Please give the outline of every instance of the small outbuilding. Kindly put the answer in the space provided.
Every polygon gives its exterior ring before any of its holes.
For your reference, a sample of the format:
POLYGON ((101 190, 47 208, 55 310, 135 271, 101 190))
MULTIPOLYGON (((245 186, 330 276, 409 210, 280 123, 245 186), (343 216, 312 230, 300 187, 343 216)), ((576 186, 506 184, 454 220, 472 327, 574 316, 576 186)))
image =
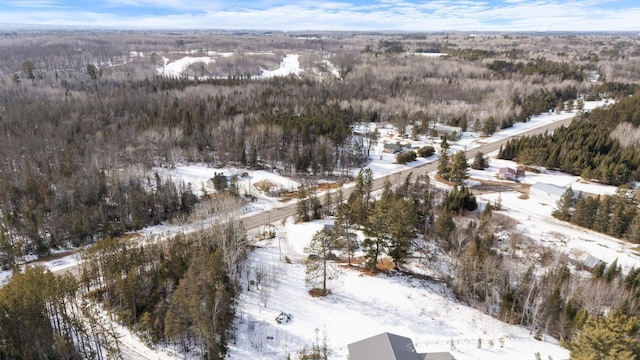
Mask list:
POLYGON ((531 186, 529 194, 530 198, 534 199, 542 203, 555 206, 565 193, 568 188, 552 184, 538 182, 531 186))
POLYGON ((394 143, 396 144, 390 143, 384 143, 383 148, 383 152, 388 153, 395 154, 402 153, 411 149, 411 146, 407 144, 403 144, 399 142, 394 143))
POLYGON ((499 169, 498 175, 497 175, 499 179, 506 180, 517 181, 525 176, 525 169, 521 167, 519 167, 516 169, 511 168, 507 167, 503 167, 499 169))
POLYGON ((504 168, 500 168, 498 173, 498 177, 503 180, 516 180, 517 176, 517 171, 512 168, 506 167, 502 167, 504 168))
POLYGON ((458 127, 451 126, 439 124, 438 123, 435 127, 435 131, 437 132, 438 136, 445 136, 450 139, 452 138, 459 139, 461 138, 463 133, 462 128, 458 127))
POLYGON ((581 266, 587 271, 591 271, 597 267, 604 263, 604 261, 596 257, 586 253, 582 253, 581 255, 576 258, 578 259, 576 259, 581 266))

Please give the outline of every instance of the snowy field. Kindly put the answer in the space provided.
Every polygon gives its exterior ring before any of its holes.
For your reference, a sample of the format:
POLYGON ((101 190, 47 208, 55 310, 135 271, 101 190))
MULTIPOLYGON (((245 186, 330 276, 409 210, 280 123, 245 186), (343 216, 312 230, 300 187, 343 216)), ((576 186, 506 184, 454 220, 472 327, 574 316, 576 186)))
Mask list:
MULTIPOLYGON (((159 75, 171 77, 180 77, 194 74, 187 74, 186 71, 189 66, 196 63, 210 64, 215 62, 217 58, 224 57, 231 57, 239 53, 220 53, 213 51, 207 51, 207 56, 191 56, 194 54, 188 54, 176 60, 171 60, 166 57, 162 57, 163 61, 162 65, 157 66, 156 73, 159 75)), ((275 77, 282 77, 292 75, 298 76, 305 71, 300 66, 298 54, 287 54, 280 63, 278 68, 272 70, 268 69, 262 69, 262 73, 254 77, 254 79, 267 79, 275 77)), ((339 77, 338 71, 332 63, 325 59, 323 64, 334 77, 339 77)), ((272 55, 272 53, 241 53, 245 55, 272 55)), ((133 52, 132 55, 141 56, 137 53, 133 52)))
MULTIPOLYGON (((312 236, 327 221, 296 225, 289 222, 284 226, 280 225, 276 239, 261 243, 251 254, 237 309, 237 339, 230 344, 229 359, 285 359, 288 353, 296 359, 296 352, 305 346, 309 348, 317 338, 326 337, 334 359, 347 359, 347 344, 385 331, 412 338, 419 352, 449 351, 458 359, 534 359, 537 352, 544 359, 567 359, 569 354, 552 339, 535 340, 527 330, 507 325, 455 301, 448 290, 439 285, 405 277, 369 276, 347 268, 340 278, 329 283, 332 294, 324 298, 312 298, 304 281, 304 247, 312 236), (256 270, 267 271, 268 277, 257 287, 249 283, 256 270), (293 314, 293 320, 287 324, 276 324, 275 317, 282 311, 293 314), (293 261, 287 265, 283 260, 285 255, 293 261)), ((495 202, 499 200, 508 214, 520 222, 519 231, 535 240, 576 256, 584 252, 596 255, 609 263, 615 259, 626 269, 640 264, 632 246, 613 238, 559 222, 549 216, 554 207, 542 204, 533 199, 523 199, 519 193, 504 192, 478 196, 480 201, 495 202)), ((161 177, 190 184, 199 196, 214 191, 208 182, 217 171, 229 176, 238 175, 239 193, 253 195, 258 200, 245 208, 245 214, 272 209, 283 204, 254 186, 262 181, 268 181, 283 189, 294 190, 300 185, 291 179, 270 172, 228 168, 216 169, 201 165, 187 164, 168 169, 156 168, 161 177)), ((383 142, 395 142, 400 138, 394 129, 380 128, 381 138, 372 149, 370 167, 376 178, 390 175, 403 169, 436 160, 437 155, 405 165, 395 164, 395 155, 382 152, 383 142)), ((472 132, 464 133, 462 139, 452 144, 452 151, 466 150, 576 114, 542 114, 486 139, 472 132)), ((539 174, 527 174, 523 182, 531 184, 538 182, 572 186, 574 190, 610 195, 616 188, 587 183, 576 177, 554 172, 543 172, 539 174)), ((482 172, 471 171, 470 176, 479 179, 494 179, 498 168, 517 164, 492 159, 490 168, 482 172)), ((70 267, 77 263, 77 255, 42 263, 53 271, 70 267)), ((140 359, 172 358, 166 350, 136 349, 140 359)), ((162 235, 177 231, 178 225, 163 224, 143 230, 139 233, 162 235)), ((125 329, 120 330, 124 347, 139 349, 142 343, 125 329)), ((439 141, 420 136, 417 141, 401 139, 416 146, 432 145, 438 149, 439 141)), ((295 67, 294 58, 289 58, 280 67, 295 67)), ((585 108, 590 109, 605 103, 587 102, 585 108)), ((0 283, 9 276, 9 272, 0 272, 0 283)))
POLYGON ((284 227, 278 227, 279 238, 260 242, 249 258, 249 275, 243 279, 243 288, 249 287, 250 291, 243 291, 239 298, 237 323, 238 337, 230 347, 229 359, 285 359, 289 353, 294 359, 301 348, 309 349, 319 336, 321 343, 324 336, 331 351, 330 359, 347 359, 347 344, 384 332, 389 332, 411 338, 418 352, 450 351, 458 360, 485 359, 534 359, 537 352, 543 359, 568 359, 568 351, 558 345, 554 339, 545 338, 541 341, 534 340, 533 335, 526 329, 508 325, 455 301, 449 290, 438 284, 403 276, 365 275, 355 269, 344 269, 339 279, 327 283, 332 293, 322 298, 311 297, 305 284, 305 266, 294 259, 303 259, 307 255, 301 252, 315 232, 324 226, 324 221, 302 224, 287 223, 284 227), (268 275, 258 286, 248 285, 250 280, 255 278, 255 272, 265 270, 268 275), (275 319, 281 311, 293 315, 289 324, 278 324, 275 319), (294 261, 288 265, 281 260, 279 249, 294 261))
POLYGON ((292 75, 300 75, 303 71, 300 67, 299 58, 299 54, 287 54, 282 61, 278 69, 272 70, 263 69, 261 75, 257 77, 265 79, 276 77, 280 77, 292 75))

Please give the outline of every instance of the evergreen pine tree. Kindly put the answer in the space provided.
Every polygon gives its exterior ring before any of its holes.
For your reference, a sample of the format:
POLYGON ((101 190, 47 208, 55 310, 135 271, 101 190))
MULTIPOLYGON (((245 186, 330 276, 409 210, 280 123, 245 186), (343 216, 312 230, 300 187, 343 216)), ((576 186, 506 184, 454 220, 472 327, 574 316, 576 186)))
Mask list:
POLYGON ((570 221, 572 214, 572 208, 574 204, 574 193, 570 186, 565 192, 557 204, 557 209, 552 212, 552 215, 560 220, 565 221, 570 221))
POLYGON ((440 149, 439 155, 438 174, 443 178, 449 180, 450 178, 451 167, 451 163, 450 156, 448 151, 449 147, 446 141, 444 137, 440 149))
POLYGON ((411 241, 415 234, 415 230, 418 220, 417 212, 414 205, 402 198, 398 198, 393 201, 390 215, 391 219, 390 224, 390 238, 388 254, 394 261, 394 266, 397 268, 404 263, 409 254, 411 247, 411 241))
POLYGON ((389 231, 390 227, 389 204, 381 200, 375 203, 372 210, 367 219, 367 226, 365 227, 364 234, 366 237, 362 244, 363 249, 365 253, 366 265, 370 270, 375 271, 378 261, 380 255, 386 250, 390 240, 390 235, 389 231))
POLYGON ((613 210, 610 220, 609 224, 609 228, 607 232, 610 235, 619 238, 626 232, 627 222, 625 214, 625 206, 623 200, 618 200, 615 204, 613 210))
POLYGON ((306 222, 310 220, 309 212, 310 208, 310 202, 308 198, 306 189, 302 184, 298 190, 297 216, 299 221, 306 222))
POLYGON ((436 221, 435 227, 436 229, 436 235, 444 239, 449 239, 450 235, 455 229, 455 224, 453 221, 452 215, 450 211, 445 209, 441 212, 436 221))
POLYGON ((608 231, 610 220, 612 200, 610 196, 606 196, 598 203, 600 204, 595 217, 593 227, 594 230, 603 233, 607 233, 608 231))
POLYGON ((627 315, 616 310, 612 312, 607 316, 590 316, 587 320, 575 339, 569 345, 570 351, 570 360, 591 360, 595 359, 610 360, 636 360, 640 354, 640 343, 635 336, 638 331, 639 326, 637 317, 627 315))
POLYGON ((449 180, 458 183, 462 183, 462 181, 468 177, 468 167, 469 167, 465 153, 462 151, 458 151, 453 157, 452 161, 451 168, 449 175, 449 180))
POLYGON ((477 151, 474 157, 474 160, 471 166, 473 169, 478 170, 482 170, 486 169, 489 165, 487 160, 484 155, 484 153, 480 151, 477 151))
POLYGON ((340 268, 329 261, 333 258, 332 252, 336 245, 336 234, 332 231, 325 228, 319 231, 314 234, 311 241, 304 251, 313 255, 308 258, 306 265, 306 275, 305 282, 313 288, 321 284, 322 295, 327 295, 327 280, 331 280, 337 278, 340 274, 340 268))
POLYGON ((579 226, 589 228, 593 227, 595 219, 599 205, 596 198, 591 197, 580 194, 576 200, 575 209, 571 218, 571 222, 579 226))
POLYGON ((324 217, 333 215, 333 209, 332 196, 330 191, 325 191, 325 193, 324 200, 322 205, 323 213, 324 217))
POLYGON ((636 214, 634 217, 632 222, 629 227, 627 238, 630 241, 634 243, 640 243, 640 212, 636 212, 636 214))

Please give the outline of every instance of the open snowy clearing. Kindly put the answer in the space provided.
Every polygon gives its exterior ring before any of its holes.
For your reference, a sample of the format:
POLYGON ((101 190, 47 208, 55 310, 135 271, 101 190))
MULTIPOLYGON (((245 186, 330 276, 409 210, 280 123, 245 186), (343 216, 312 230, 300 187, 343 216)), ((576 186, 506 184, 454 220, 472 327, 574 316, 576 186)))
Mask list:
MULTIPOLYGON (((172 60, 163 56, 163 64, 158 66, 156 70, 158 75, 173 77, 181 77, 188 74, 184 73, 191 64, 200 63, 208 64, 216 61, 217 58, 224 57, 230 57, 236 55, 236 53, 220 53, 213 51, 207 51, 207 56, 195 56, 191 53, 176 60, 172 60)), ((292 75, 299 75, 304 71, 300 66, 298 54, 287 54, 283 59, 277 69, 272 70, 266 69, 262 69, 262 74, 254 77, 257 79, 266 79, 276 77, 280 77, 292 75)), ((337 72, 331 63, 325 60, 325 64, 329 69, 332 74, 337 74, 337 72)), ((247 55, 274 55, 271 53, 241 53, 247 55)))
POLYGON ((300 67, 299 58, 299 54, 287 54, 282 61, 278 69, 272 70, 263 69, 261 75, 257 78, 269 79, 267 78, 278 77, 293 75, 299 75, 304 71, 300 67))
POLYGON ((295 261, 291 264, 284 264, 279 253, 290 258, 304 258, 306 254, 298 252, 309 242, 314 233, 324 226, 325 221, 303 224, 288 224, 278 227, 279 238, 258 243, 258 247, 250 254, 248 276, 243 279, 243 291, 238 301, 237 338, 230 347, 229 357, 233 359, 284 359, 290 353, 293 359, 301 348, 310 348, 319 337, 321 344, 325 336, 331 351, 330 358, 347 359, 347 344, 384 332, 389 332, 411 338, 419 352, 449 351, 459 360, 533 358, 537 352, 544 358, 567 359, 569 352, 552 339, 535 340, 528 330, 503 323, 454 300, 448 289, 439 284, 404 276, 366 275, 355 268, 344 268, 342 276, 328 283, 332 293, 325 297, 310 297, 305 280, 305 266, 295 261), (274 320, 281 312, 292 314, 292 322, 280 325, 274 320), (267 272, 267 276, 258 286, 249 284, 255 277, 256 271, 267 272))
POLYGON ((575 226, 555 219, 551 215, 555 207, 543 204, 532 198, 524 199, 520 193, 514 192, 504 192, 500 193, 483 194, 478 196, 478 200, 494 204, 498 201, 508 216, 518 221, 517 230, 539 244, 546 246, 554 250, 564 252, 576 261, 584 254, 588 254, 610 264, 617 259, 624 272, 628 271, 631 267, 640 267, 640 250, 637 244, 633 244, 593 231, 575 226))

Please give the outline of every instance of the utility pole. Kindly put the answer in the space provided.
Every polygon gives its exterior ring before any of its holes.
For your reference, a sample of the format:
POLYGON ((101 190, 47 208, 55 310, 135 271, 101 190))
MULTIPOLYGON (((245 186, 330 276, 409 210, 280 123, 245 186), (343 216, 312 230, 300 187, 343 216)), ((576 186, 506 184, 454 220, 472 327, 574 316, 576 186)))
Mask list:
POLYGON ((276 235, 278 239, 279 256, 279 260, 282 261, 282 256, 281 245, 280 236, 278 235, 276 235))
POLYGON ((350 240, 349 225, 349 221, 350 220, 346 219, 346 225, 347 225, 345 230, 346 230, 347 245, 348 259, 348 266, 351 266, 351 245, 350 240))

